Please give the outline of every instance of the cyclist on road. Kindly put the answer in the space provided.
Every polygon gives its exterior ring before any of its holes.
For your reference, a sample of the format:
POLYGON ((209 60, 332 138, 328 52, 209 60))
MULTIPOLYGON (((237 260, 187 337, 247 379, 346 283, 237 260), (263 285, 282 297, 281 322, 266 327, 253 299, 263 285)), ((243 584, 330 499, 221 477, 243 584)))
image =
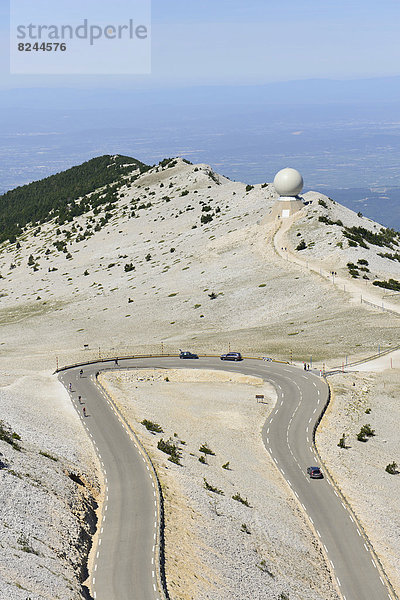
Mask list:
POLYGON ((81 369, 79 373, 80 377, 84 376, 83 375, 83 370, 81 369))
POLYGON ((70 381, 68 388, 69 386, 69 391, 72 391, 72 384, 70 381))
POLYGON ((86 417, 86 409, 87 408, 83 407, 83 416, 86 417))

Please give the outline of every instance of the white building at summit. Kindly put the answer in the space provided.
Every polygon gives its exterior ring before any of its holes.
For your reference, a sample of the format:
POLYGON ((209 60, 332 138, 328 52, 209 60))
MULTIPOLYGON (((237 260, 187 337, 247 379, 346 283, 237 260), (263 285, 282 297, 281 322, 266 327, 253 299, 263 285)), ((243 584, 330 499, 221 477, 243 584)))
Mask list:
POLYGON ((299 195, 302 191, 304 185, 303 178, 299 172, 292 168, 284 168, 277 173, 274 179, 274 186, 280 197, 273 208, 271 217, 288 218, 301 209, 304 205, 303 201, 299 195))

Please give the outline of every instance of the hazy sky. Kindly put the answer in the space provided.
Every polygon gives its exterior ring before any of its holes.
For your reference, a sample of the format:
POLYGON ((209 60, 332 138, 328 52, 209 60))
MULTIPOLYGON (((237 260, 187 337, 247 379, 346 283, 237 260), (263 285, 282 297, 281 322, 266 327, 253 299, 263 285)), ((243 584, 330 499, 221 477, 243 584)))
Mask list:
MULTIPOLYGON (((2 87, 37 86, 106 87, 133 87, 217 84, 252 84, 313 78, 352 79, 400 75, 400 46, 398 34, 400 19, 400 0, 365 0, 354 2, 339 0, 328 0, 318 3, 313 0, 247 0, 152 0, 153 23, 152 36, 153 58, 151 75, 118 77, 108 76, 101 78, 94 76, 10 76, 8 61, 8 2, 0 0, 1 55, 0 66, 2 87)), ((49 3, 52 19, 56 18, 55 7, 66 0, 49 3)), ((101 16, 101 2, 97 2, 97 17, 101 16)), ((129 0, 113 0, 118 3, 129 4, 129 0)))

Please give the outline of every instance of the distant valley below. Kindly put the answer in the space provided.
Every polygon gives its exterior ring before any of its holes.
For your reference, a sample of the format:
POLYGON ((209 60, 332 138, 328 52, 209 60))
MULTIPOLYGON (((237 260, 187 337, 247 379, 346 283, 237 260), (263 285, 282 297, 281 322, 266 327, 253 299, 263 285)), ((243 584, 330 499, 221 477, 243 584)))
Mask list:
POLYGON ((319 191, 350 208, 389 227, 400 229, 400 144, 400 121, 397 105, 358 106, 354 105, 286 105, 236 104, 229 106, 221 100, 213 103, 200 99, 197 106, 192 99, 185 105, 185 98, 171 98, 171 104, 158 104, 156 98, 149 99, 145 107, 140 99, 130 106, 97 106, 93 99, 93 107, 77 107, 78 99, 65 92, 65 96, 51 107, 31 108, 28 117, 25 108, 17 104, 10 108, 3 107, 0 117, 0 194, 16 187, 48 176, 103 154, 122 154, 134 157, 148 164, 154 164, 166 157, 181 156, 195 163, 208 163, 217 171, 233 180, 253 184, 272 181, 276 171, 289 165, 302 171, 306 190, 319 191))

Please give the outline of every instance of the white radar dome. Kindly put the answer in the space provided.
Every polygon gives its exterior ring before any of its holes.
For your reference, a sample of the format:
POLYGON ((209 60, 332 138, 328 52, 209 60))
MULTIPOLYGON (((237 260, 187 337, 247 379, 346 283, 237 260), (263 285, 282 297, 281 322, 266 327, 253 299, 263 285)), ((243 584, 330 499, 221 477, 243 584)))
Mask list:
POLYGON ((284 168, 277 173, 274 179, 274 186, 277 192, 280 196, 287 197, 294 197, 301 193, 304 184, 303 179, 300 173, 296 170, 292 168, 284 168))

